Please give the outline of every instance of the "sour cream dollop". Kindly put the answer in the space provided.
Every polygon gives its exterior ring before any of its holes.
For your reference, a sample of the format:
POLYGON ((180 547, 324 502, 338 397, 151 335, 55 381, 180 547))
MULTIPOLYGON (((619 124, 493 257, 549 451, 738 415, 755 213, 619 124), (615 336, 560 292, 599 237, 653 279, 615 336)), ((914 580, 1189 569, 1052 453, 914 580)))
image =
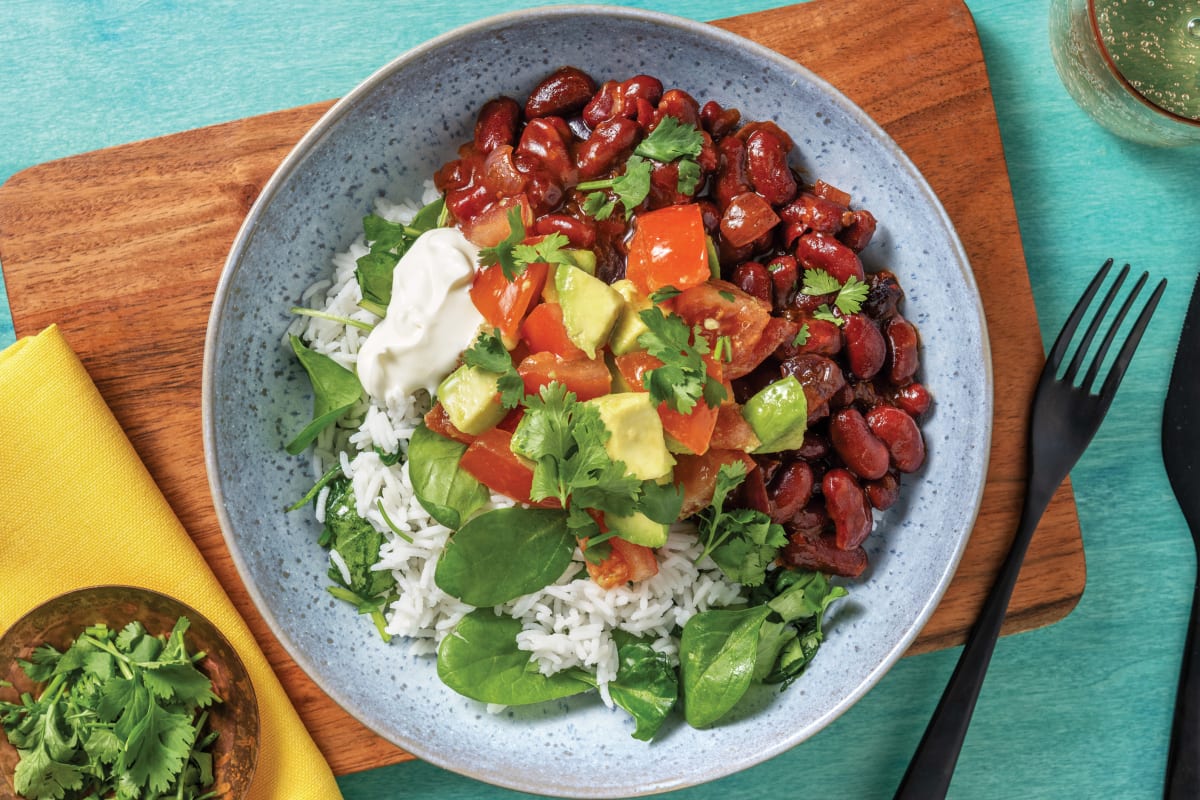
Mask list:
POLYGON ((390 406, 402 406, 417 389, 423 388, 433 394, 440 381, 455 367, 460 355, 475 339, 483 318, 469 296, 479 250, 456 228, 442 227, 421 234, 394 268, 391 297, 385 318, 374 328, 360 348, 357 365, 358 376, 365 391, 374 399, 390 406))

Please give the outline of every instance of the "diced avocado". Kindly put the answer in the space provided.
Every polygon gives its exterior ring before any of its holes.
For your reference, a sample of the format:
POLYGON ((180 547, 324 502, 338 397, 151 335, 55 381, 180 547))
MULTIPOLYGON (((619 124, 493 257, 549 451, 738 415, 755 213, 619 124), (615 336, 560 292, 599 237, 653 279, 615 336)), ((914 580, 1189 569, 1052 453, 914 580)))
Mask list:
POLYGON ((554 281, 559 303, 563 312, 564 327, 570 340, 591 358, 595 358, 596 351, 606 343, 624 304, 624 300, 611 286, 576 267, 568 265, 557 265, 554 281))
POLYGON ((573 264, 590 275, 595 275, 597 259, 594 252, 590 250, 569 248, 564 251, 573 264))
POLYGON ((617 356, 644 349, 638 340, 641 335, 649 330, 640 316, 640 312, 653 306, 651 301, 640 293, 632 282, 627 279, 623 279, 612 284, 612 288, 622 296, 624 304, 609 339, 610 350, 617 356))
POLYGON ((753 453, 767 453, 800 448, 803 442, 807 424, 807 401, 802 386, 793 374, 767 386, 754 395, 743 405, 742 414, 762 443, 753 453))
POLYGON ((437 390, 437 398, 445 410, 450 421, 458 430, 470 435, 477 435, 495 426, 507 414, 498 397, 499 375, 474 366, 462 365, 443 380, 437 390))
POLYGON ((615 461, 624 462, 627 473, 641 480, 656 480, 671 473, 675 461, 667 449, 659 416, 646 392, 628 392, 605 395, 585 402, 596 408, 610 435, 605 444, 608 455, 615 461))
POLYGON ((604 519, 607 526, 621 538, 633 543, 649 547, 657 548, 665 545, 668 537, 669 525, 653 521, 643 513, 635 511, 630 515, 622 516, 606 513, 604 519))

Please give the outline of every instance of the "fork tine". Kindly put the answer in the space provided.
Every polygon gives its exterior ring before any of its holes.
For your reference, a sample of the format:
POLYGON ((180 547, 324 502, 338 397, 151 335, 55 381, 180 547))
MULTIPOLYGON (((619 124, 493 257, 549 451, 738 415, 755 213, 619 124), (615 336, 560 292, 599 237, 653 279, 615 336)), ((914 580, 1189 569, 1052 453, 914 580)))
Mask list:
POLYGON ((1167 285, 1167 281, 1164 277, 1157 285, 1131 330, 1100 390, 1100 396, 1109 403, 1113 398, 1154 311, 1167 285))
POLYGON ((1063 356, 1078 325, 1100 286, 1113 264, 1113 259, 1109 258, 1102 266, 1085 291, 1075 306, 1060 332, 1047 357, 1047 365, 1051 374, 1057 371, 1063 356))
MULTIPOLYGON (((1090 390, 1110 346, 1115 338, 1117 331, 1148 279, 1148 272, 1143 272, 1113 320, 1105 337, 1097 351, 1082 385, 1084 392, 1090 390)), ((1099 317, 1095 322, 1099 323, 1099 317)))
POLYGON ((1062 379, 1069 384, 1073 382, 1080 368, 1090 346, 1106 315, 1129 272, 1130 267, 1127 263, 1120 271, 1093 317, 1062 379))

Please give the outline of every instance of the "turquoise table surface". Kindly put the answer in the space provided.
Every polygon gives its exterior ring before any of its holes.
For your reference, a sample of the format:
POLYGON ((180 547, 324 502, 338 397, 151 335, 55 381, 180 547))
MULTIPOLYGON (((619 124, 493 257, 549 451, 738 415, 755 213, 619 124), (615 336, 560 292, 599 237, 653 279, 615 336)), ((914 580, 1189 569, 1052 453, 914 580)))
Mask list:
MULTIPOLYGON (((1069 98, 1055 73, 1047 43, 1047 3, 1027 0, 968 0, 985 53, 1043 337, 1056 332, 1092 271, 1108 256, 1171 279, 1167 294, 1103 428, 1072 475, 1087 557, 1088 583, 1077 609, 1057 624, 1000 641, 951 789, 956 798, 1146 798, 1160 796, 1178 668, 1196 566, 1192 543, 1163 473, 1159 445, 1160 413, 1184 309, 1200 263, 1200 150, 1158 150, 1126 143, 1098 128, 1069 98)), ((1 0, 0 5, 0 180, 37 163, 81 152, 340 96, 403 50, 468 21, 534 3, 523 0, 323 0, 1 0)), ((796 797, 890 798, 958 656, 955 649, 903 659, 861 702, 813 739, 757 767, 713 783, 668 795, 682 800, 796 797)), ((346 800, 494 798, 522 797, 413 761, 340 778, 346 800)), ((769 0, 647 0, 627 3, 705 21, 781 5, 769 0)), ((0 298, 0 346, 14 338, 7 304, 0 298)))

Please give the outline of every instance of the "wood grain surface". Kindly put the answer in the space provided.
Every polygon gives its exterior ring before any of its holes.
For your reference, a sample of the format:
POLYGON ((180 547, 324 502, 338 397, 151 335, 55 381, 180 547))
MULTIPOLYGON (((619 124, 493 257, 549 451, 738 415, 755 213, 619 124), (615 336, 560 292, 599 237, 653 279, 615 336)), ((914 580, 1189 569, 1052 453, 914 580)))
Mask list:
MULTIPOLYGON (((321 103, 54 161, 25 170, 0 187, 0 255, 17 335, 30 335, 55 322, 60 325, 169 501, 242 612, 336 773, 343 774, 412 758, 359 725, 319 690, 287 655, 257 612, 236 573, 216 521, 204 471, 199 405, 203 340, 213 293, 228 247, 256 195, 289 149, 331 103, 321 103)), ((1015 528, 1024 489, 1026 413, 1043 353, 988 81, 973 20, 957 0, 930 0, 862 9, 866 0, 817 0, 811 3, 722 20, 714 24, 764 44, 812 69, 849 96, 883 126, 921 169, 952 218, 972 264, 990 329, 996 393, 991 458, 983 504, 966 555, 942 603, 910 652, 921 652, 961 643, 999 566, 1015 528)), ((1071 610, 1084 590, 1085 568, 1076 512, 1069 484, 1058 491, 1035 538, 1011 604, 1006 634, 1052 623, 1071 610)))

